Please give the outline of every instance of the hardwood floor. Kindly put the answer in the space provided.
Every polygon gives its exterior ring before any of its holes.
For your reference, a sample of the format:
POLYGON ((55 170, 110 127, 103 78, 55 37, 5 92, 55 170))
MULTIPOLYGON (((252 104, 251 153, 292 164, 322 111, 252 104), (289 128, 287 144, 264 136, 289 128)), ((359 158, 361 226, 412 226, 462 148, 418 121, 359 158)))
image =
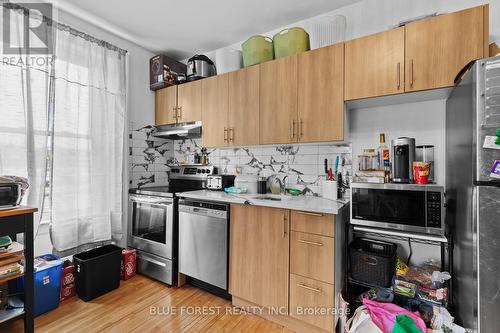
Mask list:
MULTIPOLYGON (((35 329, 36 333, 54 332, 59 333, 69 332, 73 333, 112 332, 241 332, 291 333, 288 329, 254 315, 245 314, 240 309, 232 308, 231 302, 190 286, 186 286, 179 288, 169 288, 164 284, 139 275, 129 280, 121 283, 120 288, 89 302, 85 302, 76 297, 62 302, 58 308, 36 318, 35 323, 35 329), (177 313, 169 313, 169 309, 174 309, 177 313), (202 313, 202 311, 211 311, 211 313, 202 313)), ((0 332, 23 333, 23 323, 21 319, 9 325, 0 327, 0 332)))

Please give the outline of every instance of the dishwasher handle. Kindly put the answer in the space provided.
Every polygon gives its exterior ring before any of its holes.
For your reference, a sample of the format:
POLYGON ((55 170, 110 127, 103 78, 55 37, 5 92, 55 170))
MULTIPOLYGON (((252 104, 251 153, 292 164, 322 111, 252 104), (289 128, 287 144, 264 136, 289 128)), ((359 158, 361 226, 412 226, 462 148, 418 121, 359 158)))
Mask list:
POLYGON ((192 214, 203 216, 218 218, 222 219, 226 219, 228 215, 227 211, 223 210, 211 209, 207 208, 203 208, 191 206, 179 204, 179 213, 192 214))

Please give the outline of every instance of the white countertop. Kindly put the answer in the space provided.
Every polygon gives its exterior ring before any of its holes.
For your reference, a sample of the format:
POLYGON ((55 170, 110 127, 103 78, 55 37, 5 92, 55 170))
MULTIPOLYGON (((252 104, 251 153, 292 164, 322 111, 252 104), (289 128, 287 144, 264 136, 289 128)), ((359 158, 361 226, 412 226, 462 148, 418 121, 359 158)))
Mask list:
POLYGON ((332 200, 319 197, 300 195, 302 196, 288 196, 272 194, 229 194, 222 191, 199 190, 187 192, 176 193, 177 196, 184 198, 203 200, 218 202, 255 205, 262 206, 287 209, 330 214, 337 214, 342 207, 350 202, 347 200, 332 200), (259 197, 271 197, 282 200, 267 200, 259 199, 259 197))

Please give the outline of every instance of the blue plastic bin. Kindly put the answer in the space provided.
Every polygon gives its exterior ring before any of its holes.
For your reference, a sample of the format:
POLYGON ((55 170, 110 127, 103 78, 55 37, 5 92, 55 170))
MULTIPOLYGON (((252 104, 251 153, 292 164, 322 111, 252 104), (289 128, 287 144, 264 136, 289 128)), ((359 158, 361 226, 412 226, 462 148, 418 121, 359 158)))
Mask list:
MULTIPOLYGON (((34 315, 37 316, 54 309, 59 306, 60 298, 61 279, 62 275, 63 260, 60 260, 57 256, 50 254, 47 254, 37 257, 37 259, 48 261, 45 264, 38 267, 35 266, 34 281, 34 315)), ((24 288, 24 279, 21 279, 21 284, 24 288)))

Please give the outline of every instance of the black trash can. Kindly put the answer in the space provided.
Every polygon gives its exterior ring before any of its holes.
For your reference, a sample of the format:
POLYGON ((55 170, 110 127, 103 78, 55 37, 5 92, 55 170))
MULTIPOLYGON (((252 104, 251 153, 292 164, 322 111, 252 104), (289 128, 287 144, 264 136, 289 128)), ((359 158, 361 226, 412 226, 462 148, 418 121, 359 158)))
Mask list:
POLYGON ((101 247, 97 248, 74 255, 74 264, 76 268, 76 290, 78 295, 82 300, 87 301, 91 300, 108 292, 118 288, 120 284, 121 248, 115 245, 106 245, 101 247))

